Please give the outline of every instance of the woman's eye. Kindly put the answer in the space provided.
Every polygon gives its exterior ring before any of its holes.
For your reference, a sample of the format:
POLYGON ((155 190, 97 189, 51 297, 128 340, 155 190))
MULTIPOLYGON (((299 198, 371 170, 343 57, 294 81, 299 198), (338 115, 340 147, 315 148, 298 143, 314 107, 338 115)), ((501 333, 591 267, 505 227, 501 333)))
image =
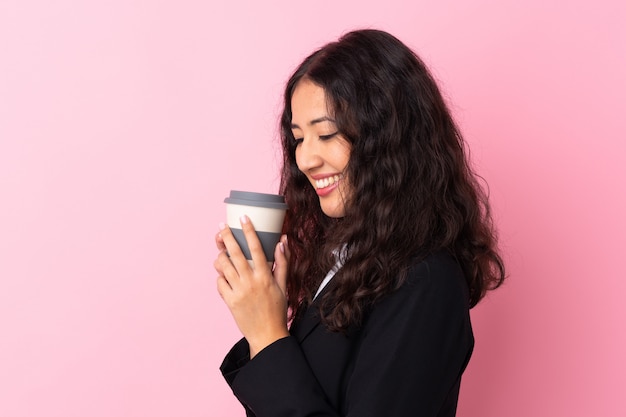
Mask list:
POLYGON ((327 135, 320 135, 319 138, 321 140, 328 140, 334 137, 339 132, 335 132, 327 135))
POLYGON ((296 144, 297 145, 303 142, 304 138, 294 138, 294 140, 296 144))

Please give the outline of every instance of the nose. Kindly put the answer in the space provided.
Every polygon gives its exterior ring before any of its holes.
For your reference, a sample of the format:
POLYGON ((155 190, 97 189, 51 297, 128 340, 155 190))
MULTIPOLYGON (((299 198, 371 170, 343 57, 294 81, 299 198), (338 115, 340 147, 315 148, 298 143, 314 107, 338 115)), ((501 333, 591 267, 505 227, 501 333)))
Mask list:
POLYGON ((319 150, 319 142, 313 138, 306 138, 306 136, 296 149, 295 155, 298 168, 303 172, 310 171, 323 165, 323 160, 321 157, 319 150))

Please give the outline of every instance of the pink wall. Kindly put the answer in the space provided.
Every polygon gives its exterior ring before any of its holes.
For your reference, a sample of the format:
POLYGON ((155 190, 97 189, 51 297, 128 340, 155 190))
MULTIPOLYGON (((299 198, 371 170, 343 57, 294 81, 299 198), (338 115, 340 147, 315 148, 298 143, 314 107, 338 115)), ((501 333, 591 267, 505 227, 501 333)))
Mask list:
POLYGON ((13 417, 206 416, 243 415, 217 370, 223 355, 239 334, 215 290, 213 236, 224 217, 222 200, 230 188, 277 190, 276 124, 282 85, 292 68, 314 48, 352 28, 371 26, 389 30, 415 48, 436 72, 471 145, 475 164, 488 182, 511 276, 507 285, 473 310, 477 346, 462 388, 458 416, 478 417, 579 416, 626 416, 626 403, 622 400, 626 370, 626 282, 620 267, 626 245, 626 131, 624 115, 626 60, 626 14, 622 1, 466 1, 408 2, 403 0, 300 3, 286 0, 261 2, 159 1, 2 0, 0 12, 0 415, 13 417))

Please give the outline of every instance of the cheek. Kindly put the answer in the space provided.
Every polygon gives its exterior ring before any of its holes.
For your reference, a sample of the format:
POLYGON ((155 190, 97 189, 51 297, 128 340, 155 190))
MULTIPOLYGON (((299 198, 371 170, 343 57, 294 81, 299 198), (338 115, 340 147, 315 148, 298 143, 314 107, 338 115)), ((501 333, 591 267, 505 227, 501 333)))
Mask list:
POLYGON ((334 163, 336 168, 341 171, 345 174, 347 174, 347 170, 349 163, 350 159, 348 153, 346 153, 341 155, 341 157, 336 158, 334 163))
POLYGON ((344 168, 348 165, 352 149, 350 144, 344 139, 342 142, 338 143, 333 150, 335 155, 337 155, 336 162, 337 160, 337 164, 343 166, 344 168))

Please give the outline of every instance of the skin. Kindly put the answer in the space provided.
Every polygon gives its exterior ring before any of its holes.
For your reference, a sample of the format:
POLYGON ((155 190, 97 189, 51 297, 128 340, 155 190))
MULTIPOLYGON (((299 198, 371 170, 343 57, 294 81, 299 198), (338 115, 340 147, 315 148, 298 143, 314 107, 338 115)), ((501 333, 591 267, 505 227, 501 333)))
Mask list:
POLYGON ((330 179, 333 184, 329 185, 320 197, 320 203, 322 210, 327 216, 336 218, 345 216, 345 197, 348 191, 347 182, 343 175, 350 157, 351 146, 347 140, 340 134, 329 110, 324 89, 307 79, 303 79, 297 85, 292 96, 292 132, 298 144, 296 150, 296 162, 300 171, 306 175, 313 187, 317 190, 316 180, 330 179), (337 175, 342 178, 336 183, 337 175))
MULTIPOLYGON (((249 344, 251 358, 270 344, 289 335, 287 324, 286 282, 289 253, 286 235, 282 236, 275 249, 275 261, 273 271, 268 264, 253 226, 246 215, 241 220, 241 225, 252 255, 253 267, 247 261, 228 226, 220 223, 220 230, 216 237, 216 243, 219 253, 214 265, 217 272, 217 290, 229 309, 238 327, 249 344)), ((350 154, 350 145, 338 132, 328 107, 324 90, 305 78, 297 86, 292 97, 292 131, 298 144, 296 150, 296 163, 318 193, 322 210, 328 217, 342 217, 345 213, 345 197, 348 186, 343 174, 348 163, 350 154)))
POLYGON ((275 249, 275 264, 273 272, 267 262, 262 247, 251 222, 245 215, 241 220, 242 229, 248 243, 254 265, 253 269, 247 261, 228 226, 220 224, 220 231, 216 237, 216 243, 220 252, 213 265, 218 273, 217 284, 218 292, 226 304, 241 332, 250 345, 250 357, 252 358, 265 347, 278 340, 289 335, 287 324, 287 312, 286 287, 288 252, 286 241, 286 236, 282 236, 275 249))

